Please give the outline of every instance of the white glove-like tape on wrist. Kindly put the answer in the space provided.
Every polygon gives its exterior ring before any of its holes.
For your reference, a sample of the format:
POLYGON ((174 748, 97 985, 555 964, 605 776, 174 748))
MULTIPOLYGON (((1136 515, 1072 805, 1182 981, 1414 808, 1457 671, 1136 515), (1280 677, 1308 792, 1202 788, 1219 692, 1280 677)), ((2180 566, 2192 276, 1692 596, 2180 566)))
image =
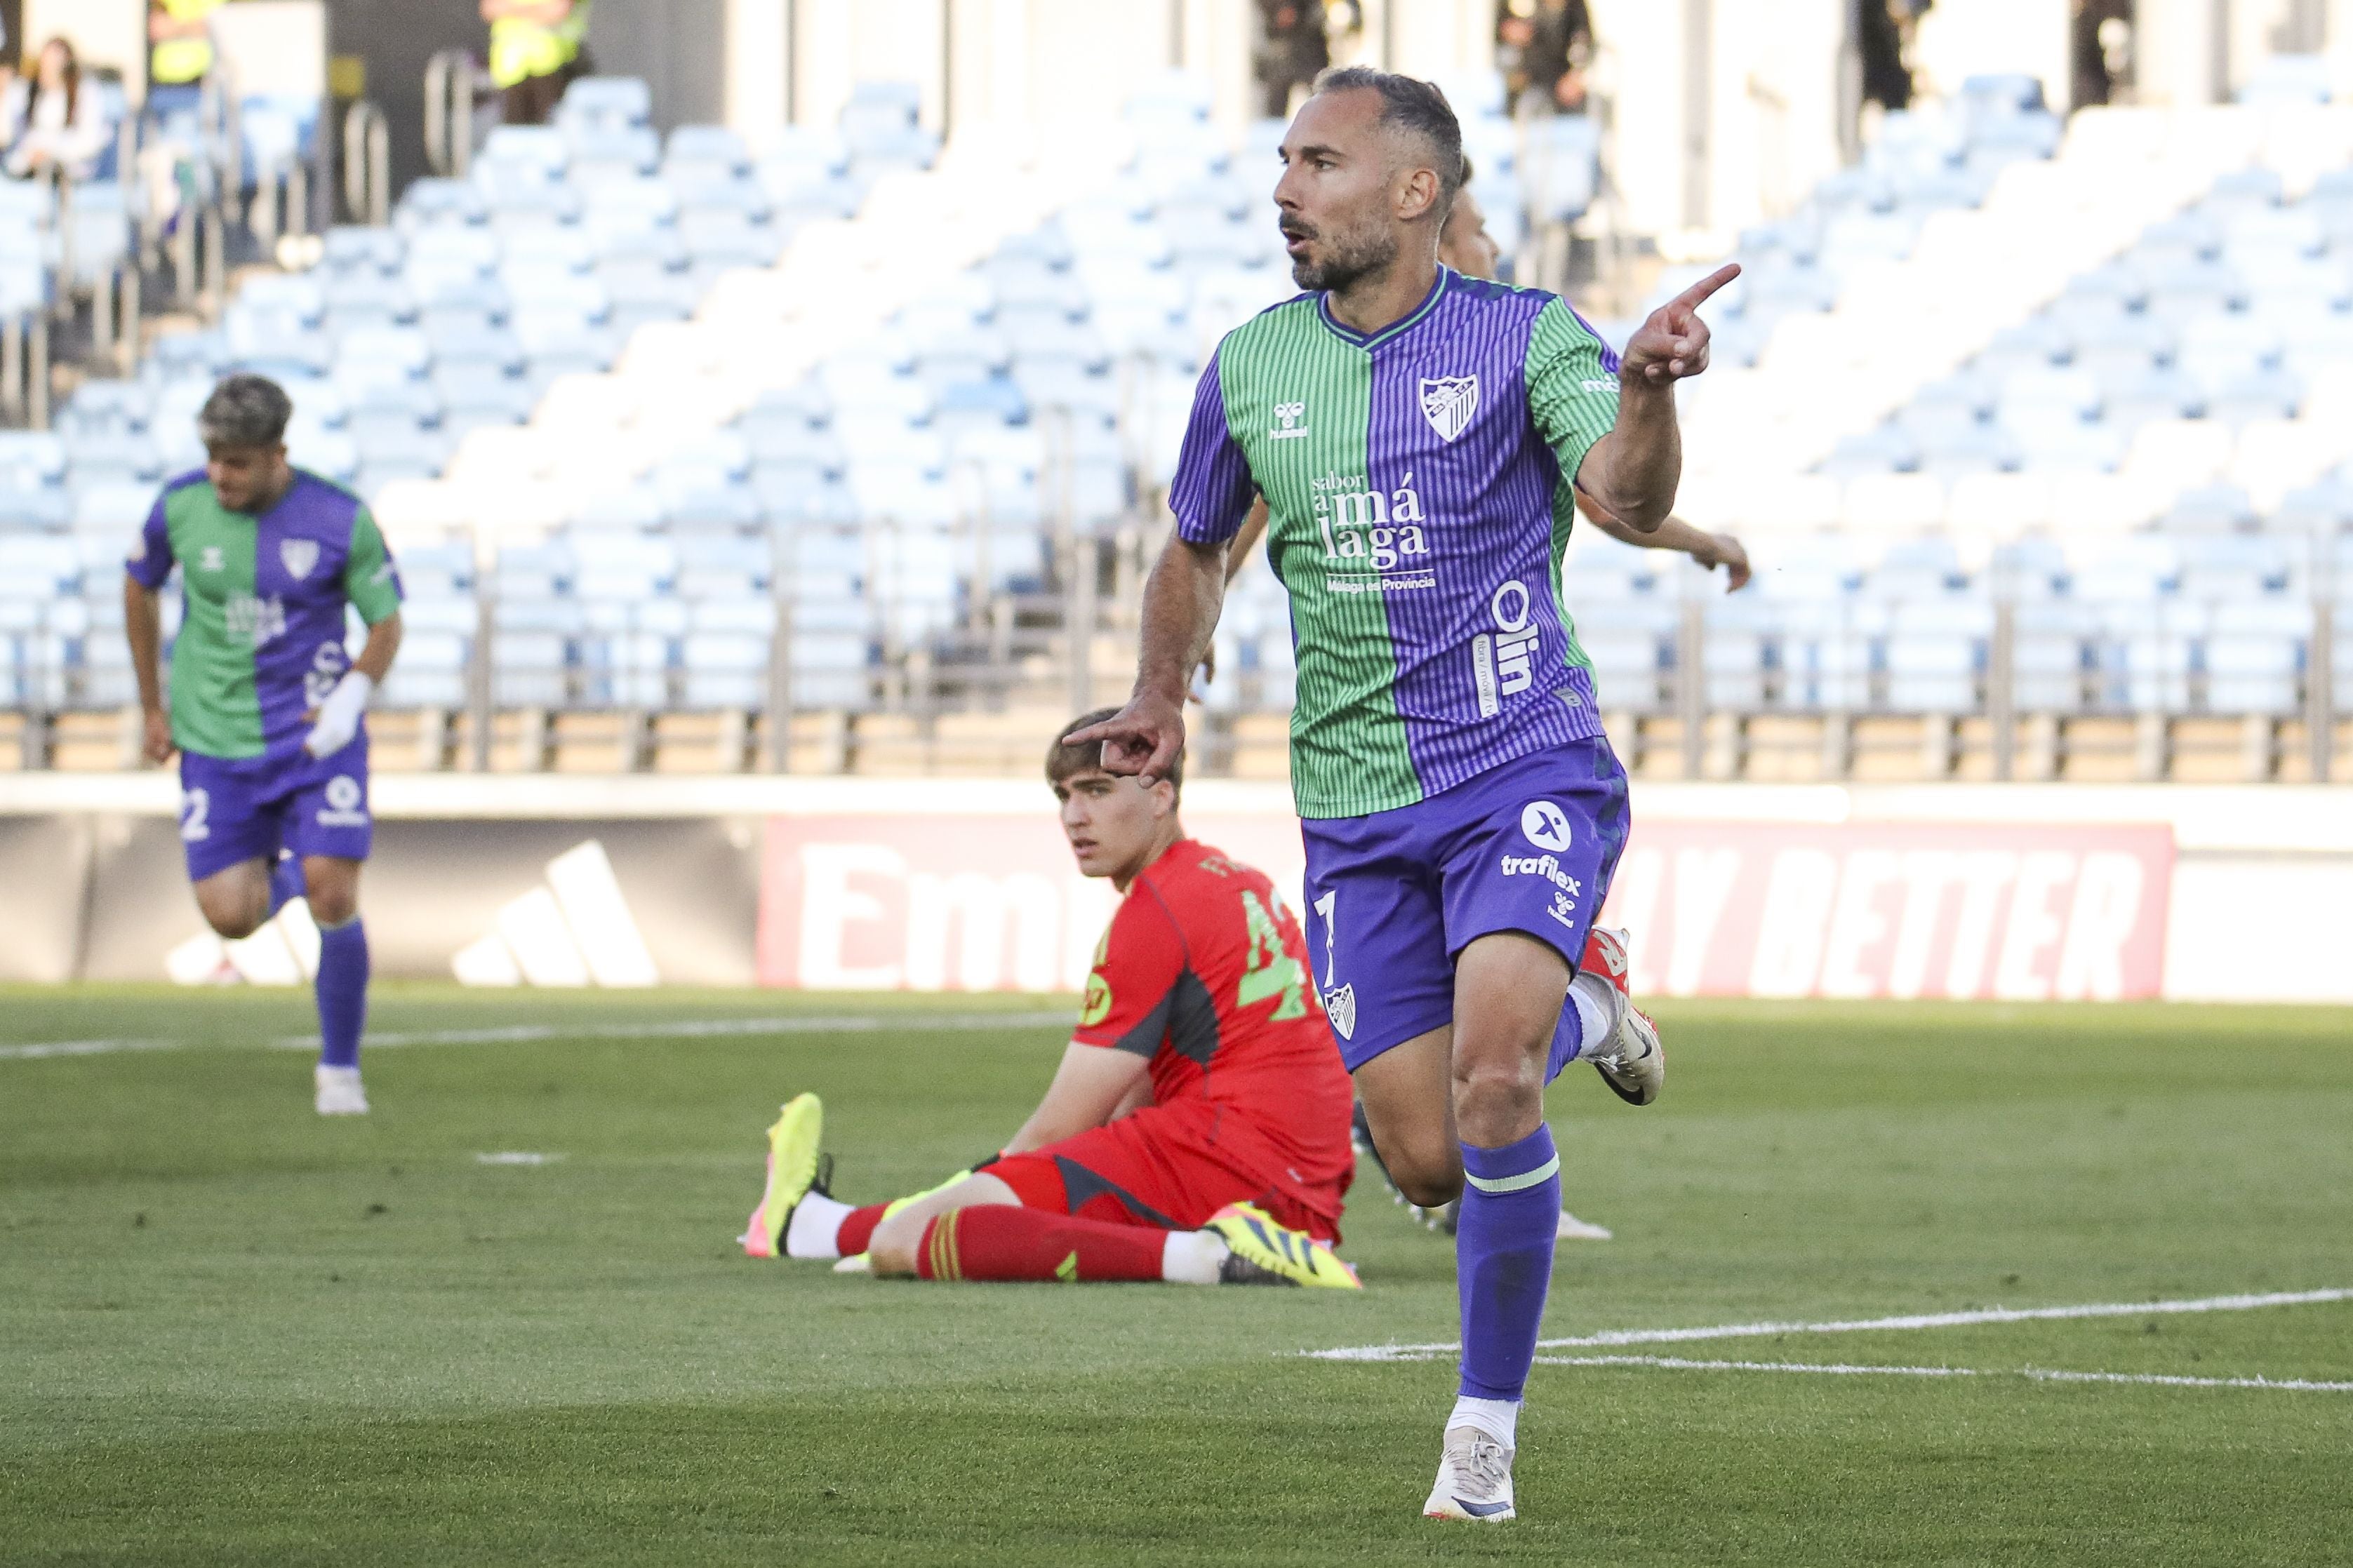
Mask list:
POLYGON ((318 709, 318 716, 304 742, 304 750, 313 758, 322 758, 342 749, 353 740, 366 705, 375 686, 373 679, 355 669, 346 672, 318 709))

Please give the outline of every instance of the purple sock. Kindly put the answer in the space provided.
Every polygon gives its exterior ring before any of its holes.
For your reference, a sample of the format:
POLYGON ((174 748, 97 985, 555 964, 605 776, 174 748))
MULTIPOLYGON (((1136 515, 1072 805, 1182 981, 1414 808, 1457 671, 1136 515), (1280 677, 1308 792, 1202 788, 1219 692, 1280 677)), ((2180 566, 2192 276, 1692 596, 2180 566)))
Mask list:
POLYGON ((298 857, 284 856, 273 863, 269 879, 269 913, 273 918, 289 901, 306 895, 306 885, 301 861, 298 857))
POLYGON ((315 994, 322 1038, 321 1065, 333 1067, 357 1067, 365 1016, 370 963, 364 926, 356 915, 338 926, 322 926, 315 994))
POLYGON ((1533 1134, 1498 1150, 1462 1146, 1466 1174, 1456 1239, 1462 1347, 1460 1394, 1474 1398, 1517 1401, 1523 1394, 1548 1291, 1561 1197, 1557 1156, 1549 1127, 1541 1124, 1533 1134))

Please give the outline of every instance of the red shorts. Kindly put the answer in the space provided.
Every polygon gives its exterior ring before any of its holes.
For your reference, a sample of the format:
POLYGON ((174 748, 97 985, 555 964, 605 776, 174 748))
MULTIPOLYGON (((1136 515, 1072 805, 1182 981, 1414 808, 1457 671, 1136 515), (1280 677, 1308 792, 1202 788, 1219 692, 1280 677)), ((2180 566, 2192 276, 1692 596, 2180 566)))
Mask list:
POLYGON ((1314 1187, 1288 1180, 1285 1162, 1264 1137, 1221 1106, 1189 1099, 1173 1105, 1146 1107, 1103 1127, 989 1163, 983 1170, 1009 1185, 1024 1206, 1105 1221, 1176 1229, 1197 1229, 1229 1203, 1249 1202, 1261 1207, 1278 1223, 1335 1244, 1347 1179, 1314 1187))

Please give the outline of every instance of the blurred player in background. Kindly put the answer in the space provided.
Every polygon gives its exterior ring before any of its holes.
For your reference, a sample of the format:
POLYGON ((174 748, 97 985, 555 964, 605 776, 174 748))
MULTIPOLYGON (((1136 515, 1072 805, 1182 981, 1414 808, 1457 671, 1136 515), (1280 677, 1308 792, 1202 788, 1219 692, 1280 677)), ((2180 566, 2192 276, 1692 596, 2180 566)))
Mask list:
MULTIPOLYGON (((1674 551, 1690 555, 1704 568, 1725 567, 1727 592, 1737 592, 1750 581, 1750 564, 1741 542, 1730 533, 1709 533, 1671 515, 1651 533, 1629 529, 1580 489, 1575 501, 1581 516, 1611 537, 1640 547, 1674 551)), ((1470 185, 1475 173, 1468 157, 1463 160, 1463 188, 1459 192, 1440 236, 1440 264, 1467 278, 1493 281, 1501 257, 1470 185)), ((1361 1106, 1356 1114, 1355 1130, 1359 1150, 1373 1161, 1395 1199, 1437 1230, 1451 1236, 1457 1228, 1461 1201, 1458 1196, 1432 1208, 1415 1204, 1390 1176, 1377 1152, 1361 1106)), ((1227 572, 1229 584, 1241 573, 1264 533, 1268 519, 1267 501, 1259 495, 1229 547, 1227 572)), ((1564 1207, 1556 1226, 1556 1239, 1608 1240, 1612 1235, 1607 1227, 1580 1219, 1564 1207)), ((1204 658, 1204 679, 1214 679, 1214 660, 1204 658)))
POLYGON ((1593 927, 1629 827, 1627 788, 1556 585, 1578 489, 1639 533, 1655 530, 1670 512, 1682 466, 1672 384, 1706 368, 1707 332, 1696 308, 1738 272, 1725 268, 1651 315, 1618 355, 1557 297, 1467 279, 1438 265, 1439 235, 1463 181, 1460 124, 1430 85, 1366 67, 1328 73, 1289 127, 1275 196, 1301 295, 1229 332, 1203 374, 1170 498, 1177 527, 1146 585, 1136 690, 1116 718, 1071 737, 1101 743, 1106 771, 1156 781, 1182 750, 1186 690, 1217 627, 1231 542, 1257 493, 1271 505, 1270 560, 1289 592, 1298 664, 1291 773, 1306 847, 1309 950, 1331 1020, 1390 1174, 1425 1207, 1462 1194, 1456 1253, 1461 1307, 1462 1374, 1424 1513, 1443 1519, 1511 1519, 1516 1422, 1548 1290, 1560 1200, 1559 1161, 1543 1115, 1543 1086, 1570 1060, 1589 1059, 1620 1097, 1643 1105, 1658 1096, 1665 1066, 1656 1033, 1626 997, 1623 943, 1593 927))
POLYGON ((1112 716, 1107 709, 1073 721, 1050 748, 1046 770, 1079 870, 1112 881, 1124 897, 1100 948, 1072 1040, 1039 1106, 998 1154, 929 1193, 893 1204, 855 1207, 832 1197, 818 1097, 797 1096, 771 1128, 768 1185, 742 1240, 749 1256, 826 1259, 865 1255, 873 1272, 929 1279, 1287 1284, 1356 1289, 1356 1278, 1332 1252, 1352 1172, 1348 1078, 1311 984, 1300 930, 1266 876, 1187 837, 1178 816, 1181 762, 1147 784, 1102 770, 1099 746, 1068 744, 1068 735, 1112 716))
POLYGON ((364 502, 334 484, 290 466, 284 437, 292 406, 281 387, 259 375, 237 374, 221 381, 198 414, 207 466, 167 483, 126 563, 126 627, 143 717, 143 754, 157 765, 180 753, 181 836, 198 907, 215 931, 230 940, 250 935, 292 898, 305 896, 321 937, 315 986, 322 1049, 314 1073, 315 1109, 322 1115, 368 1111, 358 1063, 370 962, 357 901, 359 872, 372 845, 364 705, 391 666, 401 639, 400 584, 380 532, 364 502), (168 706, 159 677, 159 593, 176 564, 182 573, 185 613, 172 652, 168 706), (369 627, 356 659, 345 650, 347 607, 369 627))

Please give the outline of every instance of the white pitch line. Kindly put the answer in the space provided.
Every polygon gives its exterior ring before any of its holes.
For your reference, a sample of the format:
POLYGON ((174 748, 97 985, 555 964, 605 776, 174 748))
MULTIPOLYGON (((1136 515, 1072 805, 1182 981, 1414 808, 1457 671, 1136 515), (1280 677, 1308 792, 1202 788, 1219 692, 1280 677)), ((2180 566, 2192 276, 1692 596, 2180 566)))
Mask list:
MULTIPOLYGON (((2353 1300, 2353 1289, 2326 1289, 2297 1292, 2232 1295, 2187 1300, 2090 1304, 2031 1309, 1996 1309, 1813 1322, 1757 1322, 1691 1328, 1609 1331, 1590 1335, 1538 1341, 1538 1350, 1631 1345, 1803 1334, 1914 1331, 2012 1322, 2249 1310, 2264 1308, 2353 1300)), ((1459 1350, 1453 1342, 1410 1344, 1360 1346, 1304 1352, 1316 1359, 1376 1362, 1427 1360, 1459 1350)))
POLYGON ((2297 1392, 2353 1393, 2353 1382, 2254 1377, 2201 1377, 2182 1375, 2072 1371, 2031 1368, 2010 1370, 1936 1366, 1781 1363, 1630 1355, 1577 1357, 1538 1355, 1536 1364, 1577 1367, 1632 1367, 1678 1370, 1947 1378, 2019 1378, 2040 1382, 2139 1384, 2180 1387, 2253 1389, 2297 1392))
MULTIPOLYGON (((375 1033, 364 1037, 367 1047, 512 1043, 581 1038, 668 1039, 790 1034, 876 1033, 894 1027, 963 1032, 1072 1026, 1074 1014, 1060 1012, 925 1013, 660 1021, 639 1024, 523 1025, 468 1029, 375 1033)), ((316 1035, 238 1042, 157 1039, 94 1039, 0 1046, 0 1061, 93 1056, 130 1052, 249 1047, 293 1050, 316 1050, 316 1035)))
POLYGON ((70 1041, 58 1041, 0 1047, 0 1059, 30 1059, 100 1055, 136 1051, 169 1050, 182 1048, 185 1042, 153 1039, 88 1039, 70 1041))

